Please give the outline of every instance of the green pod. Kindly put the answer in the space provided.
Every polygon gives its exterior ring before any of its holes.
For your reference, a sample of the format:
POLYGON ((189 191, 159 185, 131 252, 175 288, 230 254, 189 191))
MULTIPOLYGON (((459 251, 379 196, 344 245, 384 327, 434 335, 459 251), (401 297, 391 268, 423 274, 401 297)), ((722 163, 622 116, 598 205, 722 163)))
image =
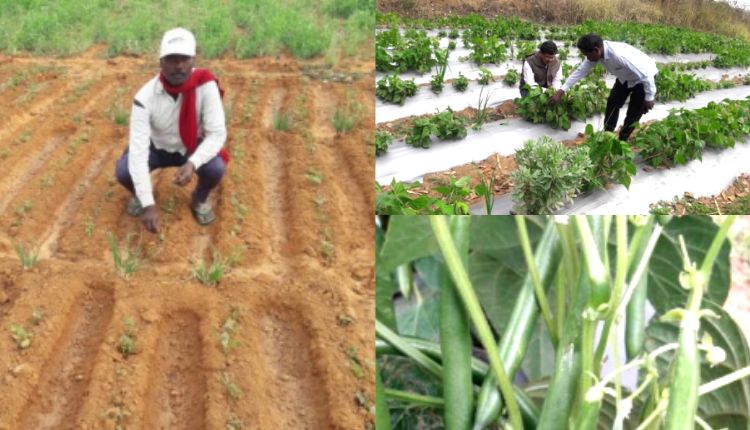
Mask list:
MULTIPOLYGON (((472 345, 469 318, 447 268, 444 268, 441 277, 440 302, 440 340, 442 356, 443 386, 443 394, 445 402, 444 415, 445 428, 449 430, 465 430, 471 427, 474 398, 473 394, 472 371, 472 345)), ((452 236, 465 267, 468 267, 468 261, 470 217, 453 217, 450 224, 452 236)))
POLYGON ((700 383, 700 359, 697 345, 698 329, 699 324, 697 315, 688 310, 683 318, 682 326, 680 331, 679 346, 674 359, 673 373, 674 377, 669 392, 669 399, 664 430, 694 430, 695 419, 698 403, 698 390, 700 383))
MULTIPOLYGON (((531 277, 527 274, 518 296, 512 313, 507 326, 498 346, 499 352, 509 378, 514 378, 522 363, 529 342, 533 336, 539 311, 531 277)), ((544 286, 549 286, 557 270, 561 256, 560 240, 553 222, 549 222, 546 227, 536 249, 534 257, 544 286)), ((482 386, 477 401, 477 406, 474 419, 474 430, 481 430, 497 420, 500 414, 503 404, 494 375, 489 372, 482 386)))
POLYGON ((556 362, 553 377, 542 409, 538 430, 562 430, 570 427, 568 422, 577 393, 582 371, 582 357, 581 342, 583 318, 582 314, 588 303, 591 287, 586 271, 581 271, 570 311, 567 315, 561 339, 557 349, 556 362))
MULTIPOLYGON (((608 264, 608 258, 607 239, 609 235, 610 224, 602 217, 588 217, 591 226, 591 230, 596 247, 596 252, 604 265, 606 273, 609 271, 608 264)), ((588 303, 591 308, 596 309, 601 305, 610 301, 611 291, 608 276, 596 281, 592 280, 591 285, 590 299, 588 303)))
POLYGON ((379 370, 376 369, 376 430, 391 430, 390 413, 386 400, 385 389, 380 376, 379 370))
POLYGON ((631 360, 641 353, 645 340, 645 313, 648 291, 648 278, 647 273, 644 273, 634 290, 629 303, 626 308, 626 316, 625 335, 627 359, 631 360))

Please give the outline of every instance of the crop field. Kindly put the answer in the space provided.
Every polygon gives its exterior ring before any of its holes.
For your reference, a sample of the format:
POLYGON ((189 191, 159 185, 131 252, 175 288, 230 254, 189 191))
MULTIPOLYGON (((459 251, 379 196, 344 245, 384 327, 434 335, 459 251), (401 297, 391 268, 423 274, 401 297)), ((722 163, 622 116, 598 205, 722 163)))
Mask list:
POLYGON ((114 179, 114 165, 126 146, 133 94, 159 70, 156 55, 113 56, 108 45, 95 44, 78 53, 63 57, 0 53, 1 128, 0 231, 0 429, 180 428, 189 429, 372 428, 374 417, 374 355, 372 348, 374 293, 374 235, 371 226, 374 119, 371 46, 365 43, 351 53, 338 49, 332 62, 325 51, 308 60, 284 48, 274 55, 240 60, 233 54, 207 60, 198 54, 196 66, 212 69, 224 87, 230 161, 226 175, 212 197, 219 218, 207 228, 196 225, 188 206, 195 178, 185 189, 172 184, 173 168, 152 174, 161 223, 160 234, 147 233, 125 210, 129 195, 114 179))
MULTIPOLYGON (((741 162, 750 150, 750 127, 747 123, 750 91, 750 42, 668 26, 627 23, 586 22, 575 26, 543 26, 511 17, 460 16, 430 20, 402 18, 393 14, 379 15, 376 39, 376 150, 377 212, 382 214, 541 213, 648 213, 651 205, 688 194, 698 197, 719 195, 748 169, 741 162), (526 99, 519 99, 518 82, 522 58, 536 51, 541 39, 557 42, 565 79, 581 60, 574 41, 587 32, 598 32, 604 39, 627 42, 647 52, 658 64, 656 107, 641 118, 641 124, 626 144, 618 142, 615 135, 603 132, 603 113, 614 78, 602 69, 576 85, 557 106, 546 106, 551 93, 535 90, 526 99)), ((620 110, 620 127, 628 104, 620 110)))

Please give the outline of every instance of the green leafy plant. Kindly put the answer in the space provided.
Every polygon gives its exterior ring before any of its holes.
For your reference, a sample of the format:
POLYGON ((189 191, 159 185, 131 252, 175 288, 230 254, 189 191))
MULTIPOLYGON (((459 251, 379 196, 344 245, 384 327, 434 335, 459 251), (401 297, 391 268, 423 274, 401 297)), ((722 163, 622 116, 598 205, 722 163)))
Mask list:
POLYGON ((376 151, 376 156, 382 155, 386 153, 388 148, 393 141, 393 137, 390 133, 386 131, 376 130, 376 137, 375 141, 376 143, 375 147, 376 151))
POLYGON ((478 82, 481 85, 487 85, 491 82, 494 81, 494 77, 492 73, 489 69, 482 67, 480 67, 480 73, 479 77, 478 82))
POLYGON ((466 126, 464 118, 457 116, 449 107, 444 111, 434 116, 430 120, 435 128, 435 135, 442 140, 457 140, 465 138, 467 134, 466 126))
POLYGON ((513 203, 519 212, 531 214, 548 214, 552 213, 566 202, 571 201, 573 197, 581 191, 589 177, 592 168, 586 147, 568 148, 546 136, 535 140, 526 141, 521 149, 516 152, 515 157, 517 168, 511 175, 511 179, 514 185, 512 193, 513 203))
POLYGON ((215 286, 219 284, 224 275, 228 272, 231 267, 239 258, 238 256, 227 258, 223 258, 216 250, 212 254, 212 261, 210 265, 202 259, 198 261, 193 269, 193 277, 205 285, 211 286, 215 286))
POLYGON ((634 146, 640 148, 640 155, 647 164, 654 166, 684 164, 693 159, 700 158, 705 147, 722 148, 734 147, 735 141, 750 134, 750 124, 745 120, 750 114, 750 100, 726 100, 719 103, 712 102, 706 107, 694 110, 680 109, 672 111, 665 119, 648 125, 636 135, 633 141, 634 146))
POLYGON ((456 49, 456 42, 452 40, 448 42, 447 49, 450 51, 452 51, 456 49))
POLYGON ((730 246, 725 237, 735 217, 722 218, 717 226, 709 217, 618 216, 526 217, 394 217, 376 228, 376 399, 378 428, 391 429, 391 415, 401 426, 426 421, 430 428, 494 429, 500 421, 515 429, 667 428, 671 429, 706 428, 747 428, 749 415, 735 412, 750 409, 750 350, 741 328, 723 308, 730 286, 730 246), (411 275, 421 280, 409 300, 402 295, 395 280, 398 267, 407 267, 411 275), (645 308, 652 307, 656 315, 647 321, 645 308), (627 381, 622 377, 626 372, 638 374, 627 381))
POLYGON ((675 100, 684 101, 695 96, 699 92, 705 91, 711 88, 710 83, 698 78, 691 74, 676 73, 666 69, 661 69, 654 79, 658 90, 656 96, 657 101, 664 101, 675 100))
POLYGON ((537 48, 535 42, 526 42, 522 41, 517 43, 516 47, 517 49, 517 53, 515 59, 519 61, 523 60, 527 57, 535 53, 537 48))
POLYGON ((459 76, 452 81, 453 88, 460 92, 464 92, 467 88, 469 83, 468 78, 464 76, 461 72, 459 72, 459 76))
POLYGON ((465 39, 470 45, 472 49, 470 56, 471 60, 478 65, 493 63, 498 64, 507 59, 506 51, 507 47, 505 43, 497 36, 492 35, 483 37, 479 36, 469 39, 465 39))
POLYGON ((377 82, 376 96, 382 100, 396 104, 403 104, 407 98, 416 95, 417 87, 413 79, 405 81, 400 78, 399 76, 394 74, 385 77, 377 82))
POLYGON ((586 137, 584 144, 587 148, 592 167, 591 179, 587 185, 588 189, 604 187, 611 179, 629 188, 631 177, 636 174, 636 167, 634 161, 634 155, 628 143, 620 140, 614 133, 605 131, 594 132, 592 124, 588 124, 585 131, 586 137))
POLYGON ((430 136, 437 133, 437 128, 430 118, 415 118, 412 122, 412 126, 406 137, 405 143, 414 147, 429 148, 431 144, 430 136))
POLYGON ((462 200, 472 192, 469 187, 470 177, 455 178, 451 176, 446 184, 434 188, 441 195, 437 197, 431 197, 425 194, 416 194, 413 190, 421 185, 419 182, 408 183, 398 182, 394 179, 388 189, 384 189, 380 184, 376 183, 376 213, 384 215, 423 215, 446 214, 469 214, 468 205, 462 200))
POLYGON ((529 95, 524 98, 515 99, 518 114, 522 117, 535 123, 547 123, 556 128, 569 129, 573 120, 579 120, 583 121, 597 113, 602 113, 605 109, 608 90, 603 80, 594 78, 587 78, 578 83, 568 93, 564 94, 561 100, 553 106, 547 103, 554 93, 553 89, 545 89, 537 86, 529 89, 529 95))
POLYGON ((513 86, 518 82, 519 78, 519 74, 516 70, 512 69, 511 68, 506 74, 503 79, 503 82, 508 86, 513 86))

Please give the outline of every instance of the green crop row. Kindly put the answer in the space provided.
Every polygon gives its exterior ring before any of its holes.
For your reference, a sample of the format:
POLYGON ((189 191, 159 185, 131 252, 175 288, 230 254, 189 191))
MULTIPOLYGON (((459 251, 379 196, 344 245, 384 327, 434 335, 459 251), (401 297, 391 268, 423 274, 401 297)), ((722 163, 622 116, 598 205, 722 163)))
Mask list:
POLYGON ((473 41, 477 38, 487 39, 491 37, 497 38, 499 42, 518 39, 525 40, 537 40, 542 36, 556 40, 576 41, 583 34, 594 32, 601 35, 604 39, 625 42, 638 47, 648 52, 669 55, 680 53, 701 53, 710 52, 716 54, 713 64, 721 68, 750 65, 750 44, 746 40, 696 31, 680 27, 666 25, 630 22, 612 22, 586 21, 580 24, 566 27, 554 26, 546 27, 521 20, 515 17, 499 17, 489 19, 476 15, 458 17, 454 16, 430 20, 405 18, 394 14, 383 14, 377 13, 377 25, 426 29, 447 28, 462 28, 464 39, 473 41))
POLYGON ((206 0, 182 0, 174 2, 153 2, 142 0, 111 2, 106 1, 84 2, 69 0, 49 1, 20 1, 2 0, 0 6, 0 51, 12 55, 23 50, 39 55, 71 55, 82 52, 95 43, 106 44, 109 57, 124 54, 157 54, 162 34, 168 29, 180 26, 192 30, 196 36, 199 54, 210 59, 227 54, 240 58, 278 54, 285 50, 300 58, 307 58, 323 54, 333 46, 340 47, 345 55, 352 55, 363 48, 365 42, 372 39, 375 23, 374 0, 322 0, 320 4, 296 0, 273 1, 269 0, 237 0, 219 3, 206 0))
POLYGON ((518 107, 517 113, 522 117, 535 123, 546 123, 565 130, 569 129, 573 120, 579 120, 583 121, 595 114, 604 112, 606 105, 607 94, 608 90, 603 79, 588 78, 575 85, 569 93, 565 94, 558 104, 551 106, 547 103, 555 90, 538 87, 531 88, 527 97, 516 99, 516 103, 518 107))

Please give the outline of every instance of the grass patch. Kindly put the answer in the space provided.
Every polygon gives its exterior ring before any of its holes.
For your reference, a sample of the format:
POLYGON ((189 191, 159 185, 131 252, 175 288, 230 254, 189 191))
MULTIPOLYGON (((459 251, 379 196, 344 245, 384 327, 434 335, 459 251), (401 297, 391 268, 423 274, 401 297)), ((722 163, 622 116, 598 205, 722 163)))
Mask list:
POLYGON ((299 58, 310 58, 326 52, 336 31, 373 33, 372 27, 365 29, 348 24, 355 17, 364 13, 374 23, 375 5, 371 0, 325 0, 322 4, 300 0, 235 0, 231 2, 218 2, 207 0, 179 0, 167 3, 138 0, 114 2, 77 2, 73 0, 44 0, 32 2, 5 2, 0 20, 0 51, 12 55, 23 50, 38 55, 72 55, 83 51, 96 42, 107 45, 106 55, 151 55, 158 52, 160 39, 165 31, 178 26, 188 28, 196 34, 198 55, 205 58, 215 58, 228 54, 241 58, 280 54, 285 51, 299 58))

